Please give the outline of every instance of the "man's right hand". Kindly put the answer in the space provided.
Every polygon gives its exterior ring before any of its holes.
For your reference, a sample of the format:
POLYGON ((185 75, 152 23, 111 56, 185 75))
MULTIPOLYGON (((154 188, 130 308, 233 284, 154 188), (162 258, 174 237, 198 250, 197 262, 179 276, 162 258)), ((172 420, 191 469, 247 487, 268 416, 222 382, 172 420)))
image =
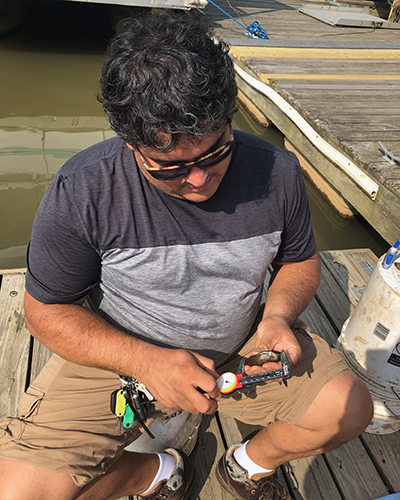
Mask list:
POLYGON ((37 339, 63 358, 78 364, 99 368, 137 378, 146 385, 155 398, 168 408, 176 410, 185 410, 191 413, 201 413, 212 414, 217 410, 220 393, 215 379, 219 376, 215 371, 214 362, 210 359, 183 349, 170 349, 158 347, 126 334, 107 323, 98 315, 82 306, 84 298, 73 304, 44 304, 25 293, 25 311, 29 331, 37 339), (132 363, 132 353, 135 353, 135 364, 132 363))
POLYGON ((218 374, 215 370, 214 363, 211 359, 183 349, 174 349, 154 348, 158 351, 157 356, 150 356, 152 360, 151 365, 146 363, 147 367, 142 367, 141 373, 136 376, 144 383, 155 399, 168 408, 174 410, 184 410, 193 414, 197 413, 212 414, 217 410, 218 406, 217 402, 221 395, 216 381, 218 374))

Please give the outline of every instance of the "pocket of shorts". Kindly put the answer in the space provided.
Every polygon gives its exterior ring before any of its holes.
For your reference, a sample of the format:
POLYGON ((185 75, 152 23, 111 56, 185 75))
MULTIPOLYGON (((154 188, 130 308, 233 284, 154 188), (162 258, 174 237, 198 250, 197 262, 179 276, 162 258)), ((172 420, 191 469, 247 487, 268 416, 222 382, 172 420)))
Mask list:
POLYGON ((16 417, 6 416, 4 418, 3 416, 0 422, 0 441, 7 433, 7 431, 10 424, 15 418, 16 417))
POLYGON ((310 334, 311 332, 307 324, 300 320, 298 318, 292 326, 292 331, 296 334, 302 334, 303 337, 310 341, 312 341, 312 337, 310 334))
POLYGON ((41 391, 32 386, 31 385, 21 399, 18 404, 19 417, 26 420, 32 418, 38 414, 39 408, 44 396, 44 392, 41 391))

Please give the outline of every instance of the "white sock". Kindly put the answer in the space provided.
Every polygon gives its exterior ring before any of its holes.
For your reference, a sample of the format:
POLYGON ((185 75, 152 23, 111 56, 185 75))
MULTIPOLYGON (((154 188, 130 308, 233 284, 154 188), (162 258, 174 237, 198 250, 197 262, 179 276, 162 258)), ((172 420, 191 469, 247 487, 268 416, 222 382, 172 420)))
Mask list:
POLYGON ((266 469, 260 466, 250 459, 246 451, 246 447, 248 442, 247 440, 244 444, 234 451, 233 455, 235 460, 243 469, 247 471, 250 479, 257 474, 267 474, 274 471, 274 469, 266 469))
POLYGON ((147 494, 151 492, 151 491, 159 482, 166 481, 170 478, 175 468, 177 462, 175 458, 172 454, 166 453, 155 453, 158 455, 160 462, 158 471, 152 482, 147 490, 140 494, 142 496, 147 494))

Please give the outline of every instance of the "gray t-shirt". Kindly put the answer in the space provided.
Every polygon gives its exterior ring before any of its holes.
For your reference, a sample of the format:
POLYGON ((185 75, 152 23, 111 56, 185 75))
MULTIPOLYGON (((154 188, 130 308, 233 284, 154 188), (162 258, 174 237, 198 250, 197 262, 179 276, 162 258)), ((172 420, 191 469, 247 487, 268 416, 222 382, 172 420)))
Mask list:
POLYGON ((250 134, 234 131, 235 145, 229 168, 216 193, 208 201, 197 203, 169 196, 147 181, 138 167, 132 152, 120 138, 114 138, 95 145, 71 158, 59 171, 47 191, 37 213, 27 255, 27 291, 36 299, 44 303, 71 303, 87 295, 87 305, 110 323, 130 334, 161 346, 191 349, 212 358, 219 364, 242 344, 256 316, 268 265, 274 260, 285 262, 302 261, 312 256, 316 250, 311 225, 307 197, 298 162, 294 155, 250 134))

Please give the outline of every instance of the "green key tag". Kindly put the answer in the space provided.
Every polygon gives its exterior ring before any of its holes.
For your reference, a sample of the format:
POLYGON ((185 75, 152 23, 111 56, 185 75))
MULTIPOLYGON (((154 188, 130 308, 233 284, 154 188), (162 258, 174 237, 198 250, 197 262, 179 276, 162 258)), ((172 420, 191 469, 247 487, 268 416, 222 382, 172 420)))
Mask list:
POLYGON ((135 415, 134 414, 132 410, 128 404, 126 404, 125 411, 123 419, 123 426, 125 429, 129 429, 132 427, 134 420, 135 415))

